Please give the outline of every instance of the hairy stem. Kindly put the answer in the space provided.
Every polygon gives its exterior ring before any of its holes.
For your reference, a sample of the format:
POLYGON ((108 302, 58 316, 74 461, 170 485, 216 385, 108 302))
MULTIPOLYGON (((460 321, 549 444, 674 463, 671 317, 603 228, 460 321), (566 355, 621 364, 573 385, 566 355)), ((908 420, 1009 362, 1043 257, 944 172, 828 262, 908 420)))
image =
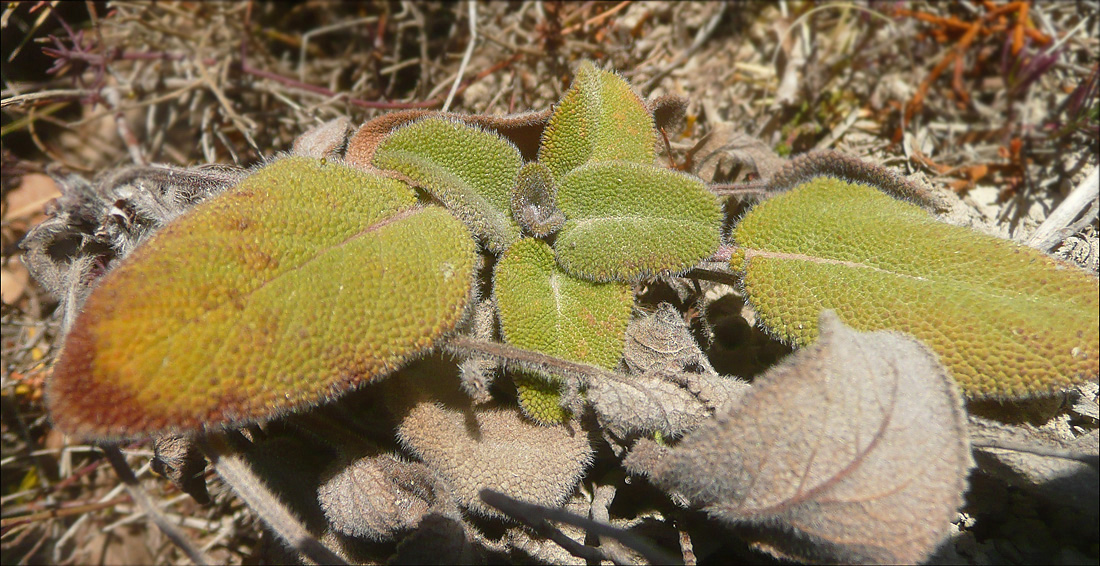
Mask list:
POLYGON ((197 441, 213 464, 217 472, 234 490, 289 546, 317 564, 347 564, 346 561, 315 538, 254 472, 247 462, 234 451, 223 435, 213 434, 202 438, 197 441))
POLYGON ((506 344, 459 335, 448 341, 444 346, 449 352, 462 357, 487 357, 505 364, 517 366, 522 369, 565 379, 585 386, 602 379, 616 381, 624 381, 619 374, 591 365, 575 362, 506 344))

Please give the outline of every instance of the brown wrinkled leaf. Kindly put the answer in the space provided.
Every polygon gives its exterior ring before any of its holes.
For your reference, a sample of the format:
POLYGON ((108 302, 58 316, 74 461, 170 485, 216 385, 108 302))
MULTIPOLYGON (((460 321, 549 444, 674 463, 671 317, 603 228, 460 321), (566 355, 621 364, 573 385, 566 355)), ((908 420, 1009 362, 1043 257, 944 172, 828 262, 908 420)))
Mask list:
POLYGON ((385 385, 391 409, 401 420, 396 432, 399 442, 447 483, 456 502, 462 507, 480 515, 500 517, 499 513, 482 503, 478 491, 487 488, 502 492, 525 501, 556 507, 565 502, 592 461, 593 453, 586 432, 576 426, 541 426, 521 417, 518 407, 490 404, 474 407, 471 400, 461 389, 455 364, 437 357, 430 357, 398 374, 385 385))
POLYGON ((415 528, 429 511, 438 497, 448 498, 446 493, 436 493, 436 479, 424 464, 404 461, 392 455, 376 455, 357 459, 353 462, 338 460, 334 469, 330 469, 329 476, 318 489, 318 501, 332 528, 340 534, 377 541, 392 540, 400 533, 415 528))
POLYGON ((786 164, 786 160, 778 155, 763 141, 741 130, 740 126, 722 119, 712 105, 703 103, 708 122, 712 124, 711 130, 699 140, 689 153, 695 163, 695 174, 708 181, 723 182, 729 178, 735 166, 742 165, 757 173, 763 179, 768 179, 786 164))
POLYGON ((944 538, 962 498, 971 461, 966 433, 966 418, 956 386, 930 350, 909 336, 891 332, 859 333, 843 325, 832 311, 825 311, 820 318, 821 338, 756 380, 738 407, 698 429, 672 450, 662 450, 649 443, 624 463, 634 471, 651 462, 650 476, 657 485, 679 493, 725 522, 748 526, 748 535, 776 554, 812 561, 912 563, 926 558, 944 538))
POLYGON ((595 411, 602 426, 621 437, 633 432, 644 433, 659 432, 667 437, 676 437, 696 428, 706 419, 712 416, 715 410, 740 397, 749 389, 749 384, 735 378, 674 372, 652 371, 635 377, 628 381, 599 380, 588 388, 587 399, 595 411))
POLYGON ((626 337, 623 358, 629 372, 637 374, 655 370, 678 371, 694 364, 699 366, 709 373, 715 373, 706 357, 697 345, 679 311, 669 303, 661 303, 654 313, 631 321, 626 330, 626 337))
POLYGON ((165 435, 154 438, 154 458, 151 463, 154 472, 169 479, 179 490, 190 495, 199 503, 204 505, 210 502, 204 475, 206 464, 206 459, 192 439, 184 436, 172 435, 165 435))

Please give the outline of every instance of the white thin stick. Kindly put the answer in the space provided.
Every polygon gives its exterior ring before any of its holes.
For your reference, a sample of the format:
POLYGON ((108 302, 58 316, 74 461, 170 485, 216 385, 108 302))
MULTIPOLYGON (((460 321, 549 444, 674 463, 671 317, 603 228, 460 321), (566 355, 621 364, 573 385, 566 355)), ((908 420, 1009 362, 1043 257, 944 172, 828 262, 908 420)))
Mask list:
POLYGON ((1026 245, 1048 252, 1070 235, 1066 233, 1068 228, 1079 214, 1100 196, 1100 168, 1094 168, 1086 178, 1070 192, 1067 196, 1044 221, 1028 240, 1026 245))
POLYGON ((447 113, 464 75, 465 71, 474 49, 477 38, 477 28, 476 23, 477 17, 476 0, 467 0, 468 11, 470 40, 451 89, 441 111, 447 113))

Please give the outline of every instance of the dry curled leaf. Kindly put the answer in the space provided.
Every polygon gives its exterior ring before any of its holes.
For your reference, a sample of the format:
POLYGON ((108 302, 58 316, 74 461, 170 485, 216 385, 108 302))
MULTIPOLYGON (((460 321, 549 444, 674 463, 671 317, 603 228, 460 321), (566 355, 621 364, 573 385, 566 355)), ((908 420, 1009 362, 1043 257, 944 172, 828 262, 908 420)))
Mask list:
POLYGON ((521 416, 518 408, 494 404, 474 406, 460 388, 456 366, 437 357, 430 357, 402 372, 385 386, 390 410, 401 419, 396 435, 402 446, 417 457, 446 482, 459 506, 479 515, 500 516, 497 512, 482 503, 477 493, 486 488, 500 491, 522 500, 552 506, 564 503, 591 462, 593 453, 586 432, 575 426, 546 427, 535 424, 521 416))
POLYGON ((750 527, 748 534, 776 554, 814 561, 912 563, 926 558, 944 538, 961 502, 971 461, 961 398, 949 376, 930 350, 907 335, 891 332, 859 333, 843 325, 834 313, 827 311, 821 315, 819 340, 756 380, 750 393, 731 411, 687 436, 681 444, 666 452, 651 442, 639 444, 626 463, 629 469, 647 471, 657 485, 678 493, 723 521, 750 527))
POLYGON ((447 498, 447 493, 437 493, 435 477, 427 467, 420 463, 404 461, 392 455, 385 454, 365 457, 349 462, 339 459, 317 491, 319 503, 332 528, 342 535, 378 541, 393 540, 399 533, 415 528, 431 509, 436 499, 440 497, 447 498))
POLYGON ((669 303, 661 303, 654 313, 631 321, 626 330, 626 337, 623 358, 627 368, 632 373, 642 373, 653 370, 684 370, 690 365, 697 365, 710 373, 715 373, 709 362, 691 335, 690 330, 677 309, 669 303))
POLYGON ((738 399, 750 386, 742 380, 714 375, 684 374, 677 376, 675 372, 666 372, 657 370, 624 381, 598 380, 588 388, 587 399, 594 409, 602 426, 621 437, 634 432, 647 433, 658 432, 667 437, 676 437, 696 428, 718 408, 725 406, 730 399, 738 399), (707 392, 698 395, 693 389, 707 392))

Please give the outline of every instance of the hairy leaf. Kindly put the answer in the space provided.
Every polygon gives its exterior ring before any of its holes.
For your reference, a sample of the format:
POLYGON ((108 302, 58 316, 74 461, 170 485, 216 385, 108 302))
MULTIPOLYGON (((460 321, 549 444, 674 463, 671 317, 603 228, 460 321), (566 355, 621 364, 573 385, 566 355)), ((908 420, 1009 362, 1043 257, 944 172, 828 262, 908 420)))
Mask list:
POLYGON ((271 164, 165 227, 106 277, 92 293, 67 340, 47 392, 53 421, 64 431, 86 437, 105 438, 194 431, 267 419, 322 402, 355 385, 383 377, 426 348, 457 323, 469 298, 475 256, 474 245, 466 229, 442 208, 418 206, 413 192, 404 184, 331 163, 305 158, 287 158, 271 164))
POLYGON ((631 433, 660 433, 666 437, 677 437, 695 428, 721 408, 739 399, 750 387, 747 383, 735 378, 714 375, 680 374, 660 369, 635 376, 629 381, 599 380, 589 387, 586 398, 595 411, 602 426, 621 437, 631 433))
POLYGON ((618 283, 595 283, 570 277, 556 265, 550 247, 540 240, 527 238, 519 241, 506 252, 496 266, 494 288, 503 335, 507 342, 555 356, 608 368, 615 367, 622 355, 624 333, 630 318, 633 296, 630 286, 618 283))
POLYGON ((448 483, 455 501, 462 507, 481 515, 500 516, 480 501, 478 492, 485 488, 502 491, 524 500, 557 506, 566 500, 592 461, 592 450, 586 433, 577 427, 568 426, 548 427, 532 423, 523 417, 515 407, 492 403, 476 406, 462 390, 455 362, 435 354, 413 364, 382 384, 384 402, 398 420, 397 437, 401 444, 448 483))
POLYGON ((476 236, 483 238, 491 251, 500 253, 519 237, 520 229, 511 216, 511 197, 522 162, 518 149, 510 142, 500 136, 457 121, 440 118, 426 118, 396 130, 382 141, 374 153, 372 162, 377 168, 396 171, 418 186, 422 187, 438 199, 469 226, 476 236))
POLYGON ((436 493, 437 481, 429 469, 421 463, 406 462, 392 455, 375 455, 348 462, 342 459, 335 462, 336 468, 327 471, 327 477, 317 490, 318 502, 332 528, 343 535, 377 541, 392 540, 401 533, 415 528, 429 511, 438 497, 449 497, 446 493, 436 493))
POLYGON ((684 370, 691 365, 696 365, 710 373, 716 373, 692 336, 689 328, 679 311, 671 303, 662 302, 654 313, 632 320, 627 329, 624 356, 626 367, 631 373, 638 374, 654 370, 679 371, 684 370))
MULTIPOLYGON (((558 267, 549 246, 540 240, 528 238, 516 243, 503 255, 496 267, 494 286, 496 302, 504 338, 509 343, 555 356, 612 369, 621 359, 624 345, 623 336, 629 320, 633 302, 631 286, 619 283, 594 283, 569 276, 558 267)), ((521 400, 528 414, 541 422, 551 423, 560 422, 564 416, 559 407, 556 384, 533 377, 517 379, 521 400)))
POLYGON ((735 243, 743 249, 730 260, 732 269, 744 272, 744 285, 761 324, 782 339, 800 345, 812 342, 817 332, 816 319, 823 309, 834 309, 846 323, 860 330, 893 329, 912 333, 935 349, 968 397, 1024 397, 1047 393, 1096 377, 1100 364, 1100 335, 1096 322, 1100 314, 1097 278, 1027 247, 938 222, 916 206, 894 200, 869 186, 821 177, 756 206, 732 233, 735 243))
POLYGON ((582 430, 565 427, 543 427, 524 420, 514 408, 490 407, 467 410, 454 410, 430 401, 414 407, 398 429, 398 438, 404 445, 439 473, 452 487, 455 498, 460 505, 478 514, 494 517, 497 513, 481 503, 477 493, 484 488, 499 490, 524 500, 549 505, 559 505, 564 502, 591 461, 592 453, 586 434, 582 430))
POLYGON ((717 200, 697 177, 655 166, 621 161, 590 163, 576 169, 560 183, 557 203, 568 219, 555 244, 558 263, 570 274, 595 281, 614 281, 635 282, 662 272, 678 272, 686 270, 712 254, 718 248, 721 210, 717 200))
MULTIPOLYGON (((942 540, 961 502, 971 461, 967 439, 965 413, 955 386, 932 352, 911 337, 892 332, 858 333, 843 325, 831 310, 821 314, 821 338, 754 381, 752 389, 730 412, 692 432, 676 447, 663 453, 649 471, 654 483, 682 494, 720 520, 752 527, 749 534, 780 554, 812 561, 909 563, 923 560, 942 540)), ((631 468, 661 452, 652 443, 640 445, 626 463, 631 468)))
POLYGON ((656 135, 653 119, 642 100, 619 75, 597 69, 590 61, 583 61, 579 67, 571 87, 556 107, 544 132, 538 160, 548 167, 558 183, 574 169, 590 161, 621 160, 651 165, 655 159, 656 135))

